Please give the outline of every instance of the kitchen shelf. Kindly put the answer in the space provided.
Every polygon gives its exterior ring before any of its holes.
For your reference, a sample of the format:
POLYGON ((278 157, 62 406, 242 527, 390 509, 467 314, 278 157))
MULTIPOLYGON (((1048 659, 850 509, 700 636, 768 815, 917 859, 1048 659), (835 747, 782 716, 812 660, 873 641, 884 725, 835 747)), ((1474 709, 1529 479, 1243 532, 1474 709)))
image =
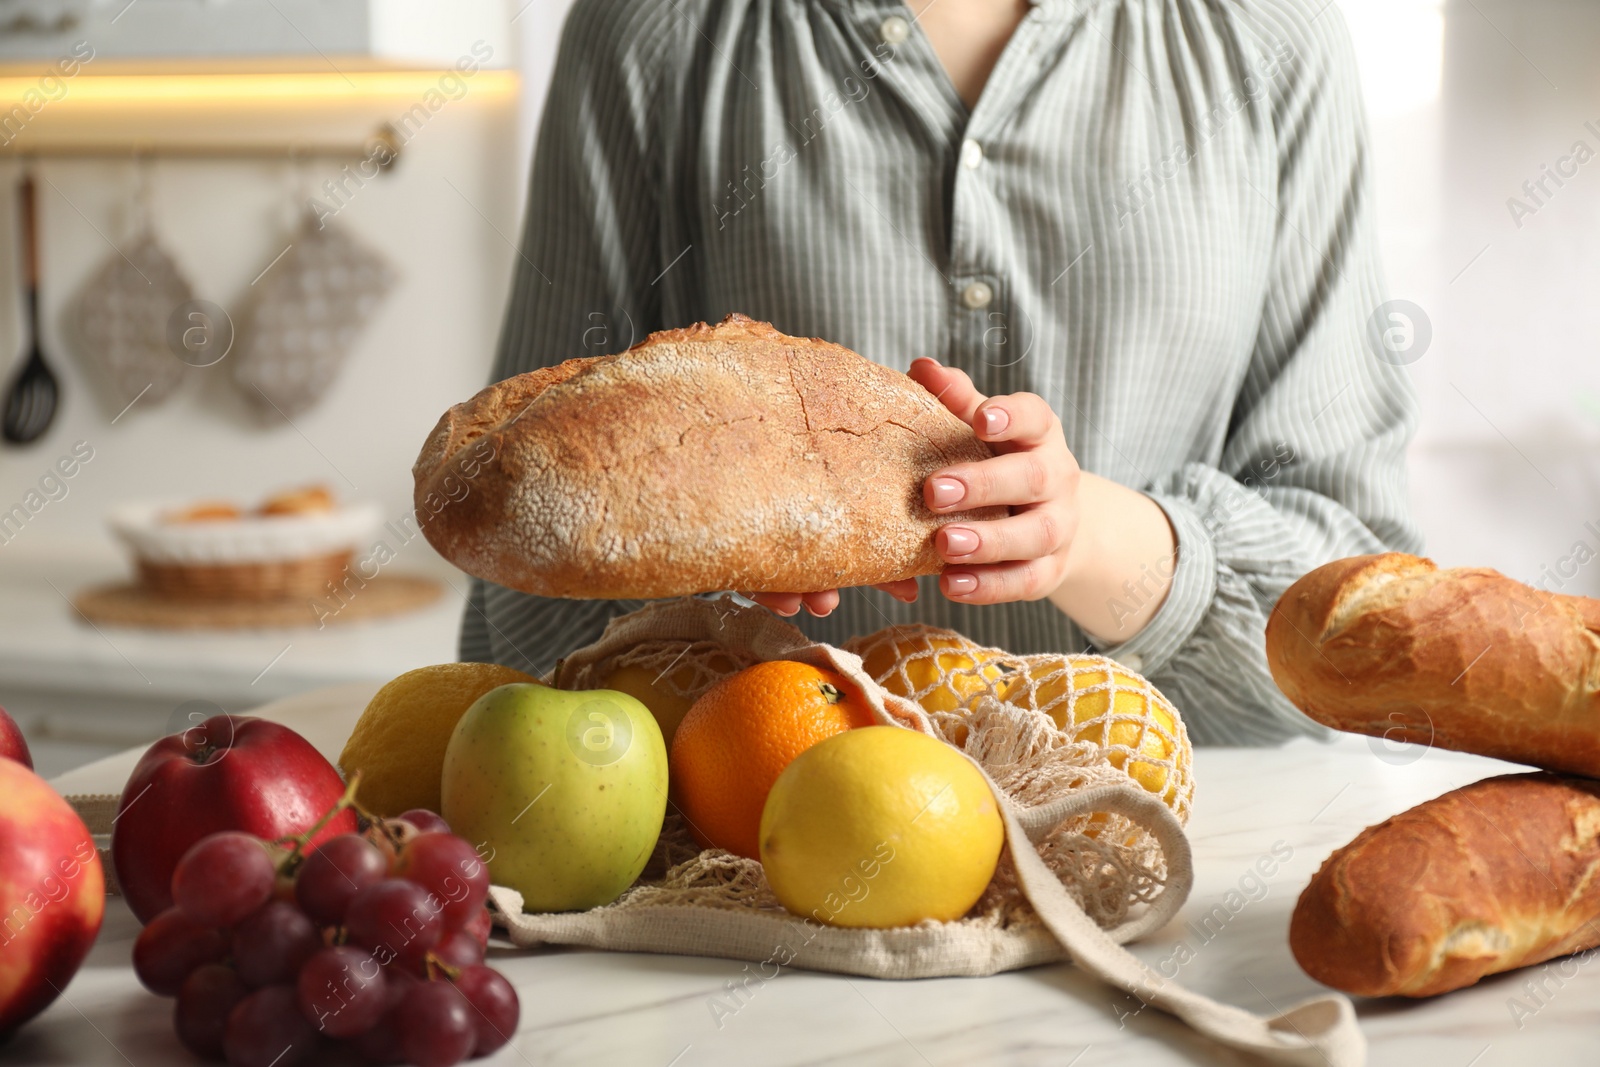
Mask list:
POLYGON ((352 162, 373 161, 381 172, 388 170, 400 160, 400 139, 394 127, 385 123, 361 144, 342 142, 289 141, 282 142, 250 141, 231 142, 217 141, 190 144, 174 141, 77 141, 45 146, 13 147, 0 145, 0 157, 39 158, 155 158, 185 158, 189 160, 260 160, 264 158, 346 158, 352 162))
POLYGON ((358 70, 293 73, 250 71, 196 73, 82 74, 66 79, 57 99, 26 96, 38 78, 0 76, 0 101, 32 99, 33 109, 21 106, 0 112, 0 157, 251 159, 336 158, 374 162, 382 169, 390 168, 406 146, 439 114, 477 104, 514 102, 518 86, 515 71, 481 68, 472 73, 453 70, 358 70))
POLYGON ((0 158, 185 159, 225 160, 300 159, 347 159, 354 162, 371 160, 381 172, 391 169, 399 160, 403 146, 397 130, 387 121, 362 143, 290 141, 268 142, 192 142, 133 140, 87 140, 26 147, 0 146, 0 158))

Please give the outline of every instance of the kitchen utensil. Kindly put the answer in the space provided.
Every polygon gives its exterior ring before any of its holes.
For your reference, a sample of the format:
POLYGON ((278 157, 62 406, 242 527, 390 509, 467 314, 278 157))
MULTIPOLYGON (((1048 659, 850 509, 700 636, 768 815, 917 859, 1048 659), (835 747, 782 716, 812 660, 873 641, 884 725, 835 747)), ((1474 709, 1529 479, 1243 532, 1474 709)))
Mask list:
POLYGON ((52 423, 58 406, 60 391, 58 380, 45 361, 40 339, 38 308, 38 270, 35 187, 31 175, 25 177, 18 188, 22 227, 22 239, 25 261, 25 296, 29 342, 28 356, 6 392, 0 431, 6 441, 13 444, 28 444, 42 436, 52 423))
POLYGON ((395 271, 381 254, 308 210, 304 213, 291 245, 256 284, 257 294, 241 333, 234 380, 265 418, 291 418, 309 408, 332 383, 357 336, 395 280, 395 271))
POLYGON ((117 408, 124 410, 136 400, 144 407, 165 401, 180 384, 187 363, 168 347, 168 322, 177 309, 194 299, 190 283, 153 234, 144 161, 136 163, 133 239, 122 252, 112 254, 85 284, 75 304, 76 341, 82 356, 104 369, 117 408))

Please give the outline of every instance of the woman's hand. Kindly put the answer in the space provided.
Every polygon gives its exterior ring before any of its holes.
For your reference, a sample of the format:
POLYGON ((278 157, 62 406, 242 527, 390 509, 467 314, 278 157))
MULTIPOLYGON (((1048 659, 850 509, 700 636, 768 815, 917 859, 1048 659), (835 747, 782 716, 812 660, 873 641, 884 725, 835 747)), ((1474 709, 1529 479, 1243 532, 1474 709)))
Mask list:
POLYGON ((1078 526, 1079 467, 1066 443, 1059 419, 1044 399, 1030 392, 990 398, 978 392, 966 373, 925 358, 913 361, 909 374, 942 401, 997 453, 992 459, 945 468, 932 474, 924 484, 924 501, 937 515, 999 505, 1011 508, 1009 517, 981 522, 960 522, 941 527, 934 542, 947 567, 939 580, 942 593, 956 602, 982 604, 1039 599, 1053 594, 1064 578, 1068 551, 1078 526))
MULTIPOLYGON (((1078 524, 1077 490, 1080 470, 1065 441, 1059 419, 1041 396, 1027 392, 988 399, 977 391, 966 373, 926 358, 914 360, 908 374, 936 396, 998 454, 991 459, 944 468, 928 477, 923 486, 925 503, 938 515, 994 506, 1008 506, 1012 514, 1002 519, 946 525, 935 535, 935 545, 947 567, 940 580, 941 592, 958 602, 982 605, 1050 596, 1063 582, 1068 549, 1078 524)), ((837 589, 810 593, 756 593, 751 598, 781 615, 792 616, 803 607, 817 617, 829 614, 840 602, 837 589)), ((905 602, 914 601, 918 593, 915 579, 876 586, 905 602)))

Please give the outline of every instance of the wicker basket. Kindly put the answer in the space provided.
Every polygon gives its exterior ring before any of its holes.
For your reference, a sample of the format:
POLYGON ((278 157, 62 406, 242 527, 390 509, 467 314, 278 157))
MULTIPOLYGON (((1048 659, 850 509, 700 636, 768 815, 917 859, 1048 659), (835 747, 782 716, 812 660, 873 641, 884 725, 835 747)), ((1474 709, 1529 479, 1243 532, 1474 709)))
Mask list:
POLYGON ((153 596, 175 601, 256 603, 317 599, 344 583, 351 560, 375 536, 383 519, 376 503, 352 503, 324 513, 254 516, 216 522, 172 523, 163 518, 176 508, 176 504, 145 502, 120 506, 109 515, 110 526, 134 557, 139 584, 153 596))
POLYGON ((300 598, 315 598, 325 594, 329 586, 340 584, 354 552, 347 550, 316 556, 291 559, 214 564, 178 563, 141 559, 137 561, 139 581, 154 594, 171 599, 245 601, 257 602, 300 598))

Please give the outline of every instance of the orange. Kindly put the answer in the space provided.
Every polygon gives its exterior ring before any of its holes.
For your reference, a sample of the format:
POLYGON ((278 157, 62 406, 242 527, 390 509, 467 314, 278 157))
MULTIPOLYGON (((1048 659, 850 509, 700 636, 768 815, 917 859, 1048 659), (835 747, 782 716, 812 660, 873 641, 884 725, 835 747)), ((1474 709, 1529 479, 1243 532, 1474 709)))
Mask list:
POLYGON ((751 666, 719 682, 696 701, 680 724, 672 742, 669 767, 673 798, 702 847, 717 847, 747 858, 759 859, 759 831, 762 812, 772 786, 790 762, 813 745, 829 737, 875 723, 870 707, 856 686, 836 672, 793 661, 768 661, 751 666))

